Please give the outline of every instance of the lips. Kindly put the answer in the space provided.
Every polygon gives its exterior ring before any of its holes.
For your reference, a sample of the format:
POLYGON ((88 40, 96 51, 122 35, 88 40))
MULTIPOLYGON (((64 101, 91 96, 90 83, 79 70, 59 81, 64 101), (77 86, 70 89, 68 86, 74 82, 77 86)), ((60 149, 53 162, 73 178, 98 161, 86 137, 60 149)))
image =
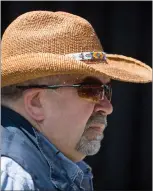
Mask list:
POLYGON ((88 140, 93 141, 93 140, 95 141, 98 140, 96 141, 101 141, 103 138, 104 137, 103 132, 103 128, 99 126, 90 126, 84 133, 84 135, 88 140))
POLYGON ((103 128, 95 126, 96 127, 93 126, 88 128, 91 129, 100 133, 104 132, 103 131, 103 128))

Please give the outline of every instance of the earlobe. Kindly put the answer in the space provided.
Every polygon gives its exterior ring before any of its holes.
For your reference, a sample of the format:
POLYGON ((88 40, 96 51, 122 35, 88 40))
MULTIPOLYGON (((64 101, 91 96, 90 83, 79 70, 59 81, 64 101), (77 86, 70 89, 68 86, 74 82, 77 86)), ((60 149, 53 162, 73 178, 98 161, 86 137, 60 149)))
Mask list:
POLYGON ((27 90, 24 94, 24 101, 25 109, 28 114, 32 119, 36 121, 40 121, 44 120, 44 117, 43 106, 40 99, 41 93, 41 91, 39 90, 27 90))

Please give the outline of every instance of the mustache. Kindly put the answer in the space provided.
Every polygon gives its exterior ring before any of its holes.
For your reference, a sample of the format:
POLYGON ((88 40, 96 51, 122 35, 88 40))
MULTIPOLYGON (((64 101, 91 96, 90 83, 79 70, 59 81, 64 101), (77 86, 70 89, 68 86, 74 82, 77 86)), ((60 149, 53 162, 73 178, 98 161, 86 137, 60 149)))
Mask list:
POLYGON ((90 125, 98 124, 102 124, 105 125, 105 129, 107 126, 107 117, 102 114, 104 113, 100 112, 97 112, 92 115, 91 116, 88 120, 86 126, 85 130, 86 129, 89 128, 90 125))

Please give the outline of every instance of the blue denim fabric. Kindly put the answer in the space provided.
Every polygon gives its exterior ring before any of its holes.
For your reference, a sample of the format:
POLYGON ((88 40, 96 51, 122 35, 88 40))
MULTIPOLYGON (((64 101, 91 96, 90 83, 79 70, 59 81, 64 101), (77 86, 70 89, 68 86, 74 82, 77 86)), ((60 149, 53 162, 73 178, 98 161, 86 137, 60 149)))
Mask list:
MULTIPOLYGON (((54 191, 58 190, 67 191, 92 191, 93 189, 91 168, 83 161, 76 163, 73 162, 66 157, 50 142, 40 133, 33 128, 30 123, 17 113, 5 107, 2 107, 2 156, 9 157, 15 162, 11 164, 8 172, 8 168, 2 167, 4 169, 2 172, 3 179, 2 184, 2 188, 10 187, 14 184, 21 185, 22 190, 27 190, 28 186, 31 185, 28 190, 32 189, 32 183, 28 181, 33 181, 34 190, 46 190, 54 191), (23 168, 22 173, 20 172, 22 178, 18 179, 14 175, 14 179, 10 182, 10 170, 11 174, 15 173, 17 174, 16 168, 12 165, 18 164, 20 168, 23 168), (26 179, 25 174, 32 178, 26 179), (23 181, 25 179, 26 183, 23 181), (12 184, 10 186, 7 184, 12 184)), ((7 163, 5 160, 5 166, 7 163)))

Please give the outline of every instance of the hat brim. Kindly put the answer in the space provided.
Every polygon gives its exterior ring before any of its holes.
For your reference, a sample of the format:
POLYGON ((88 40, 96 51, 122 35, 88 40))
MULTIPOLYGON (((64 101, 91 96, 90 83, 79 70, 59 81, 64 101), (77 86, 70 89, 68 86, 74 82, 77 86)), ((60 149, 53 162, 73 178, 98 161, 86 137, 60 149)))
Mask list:
POLYGON ((98 61, 87 62, 79 61, 73 59, 63 55, 57 55, 50 53, 31 53, 33 54, 28 54, 12 57, 6 60, 2 58, 2 82, 1 87, 21 83, 29 80, 47 76, 51 75, 62 74, 83 74, 93 76, 101 75, 105 75, 113 79, 126 82, 141 83, 147 83, 152 81, 152 68, 143 63, 135 59, 126 56, 110 54, 106 54, 107 58, 107 63, 98 61))

